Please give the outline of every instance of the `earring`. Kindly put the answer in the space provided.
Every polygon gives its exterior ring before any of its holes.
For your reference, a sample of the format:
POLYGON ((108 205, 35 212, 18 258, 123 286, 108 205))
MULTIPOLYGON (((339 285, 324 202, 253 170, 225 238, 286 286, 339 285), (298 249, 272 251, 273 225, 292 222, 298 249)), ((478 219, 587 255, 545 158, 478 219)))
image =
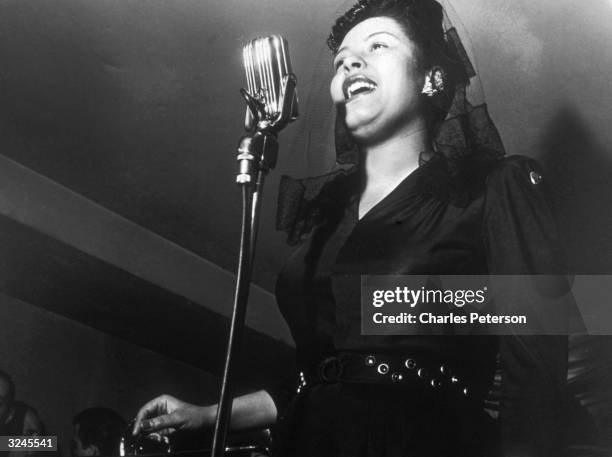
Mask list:
POLYGON ((433 67, 428 73, 426 77, 424 86, 421 93, 429 97, 432 97, 439 94, 444 91, 445 87, 445 82, 446 76, 443 69, 440 67, 433 67))

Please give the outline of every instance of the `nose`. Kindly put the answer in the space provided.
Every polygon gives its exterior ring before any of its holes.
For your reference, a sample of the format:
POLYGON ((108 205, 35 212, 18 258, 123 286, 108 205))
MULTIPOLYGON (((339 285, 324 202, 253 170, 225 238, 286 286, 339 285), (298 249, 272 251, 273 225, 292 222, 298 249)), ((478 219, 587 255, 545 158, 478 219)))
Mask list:
POLYGON ((346 56, 343 60, 343 66, 346 71, 356 70, 364 67, 365 63, 363 59, 357 54, 351 54, 346 56))

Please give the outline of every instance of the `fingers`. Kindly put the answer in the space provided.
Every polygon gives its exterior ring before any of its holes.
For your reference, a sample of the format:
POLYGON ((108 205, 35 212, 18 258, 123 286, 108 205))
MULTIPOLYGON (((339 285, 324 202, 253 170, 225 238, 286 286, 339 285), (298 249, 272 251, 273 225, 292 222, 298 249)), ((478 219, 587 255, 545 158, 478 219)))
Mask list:
POLYGON ((138 412, 134 420, 134 426, 132 432, 134 436, 144 431, 143 424, 149 426, 147 420, 150 418, 168 413, 168 396, 162 395, 146 403, 138 412))
POLYGON ((140 426, 140 430, 145 433, 158 432, 162 430, 179 428, 182 422, 182 418, 176 413, 170 413, 172 414, 167 414, 142 420, 140 426))
POLYGON ((167 443, 169 435, 173 434, 177 429, 173 427, 170 428, 162 429, 156 433, 160 436, 160 440, 167 443))
POLYGON ((165 429, 161 430, 158 432, 154 432, 147 435, 146 436, 147 439, 150 439, 159 443, 163 443, 167 445, 169 444, 169 435, 175 432, 177 430, 173 428, 169 429, 165 429))

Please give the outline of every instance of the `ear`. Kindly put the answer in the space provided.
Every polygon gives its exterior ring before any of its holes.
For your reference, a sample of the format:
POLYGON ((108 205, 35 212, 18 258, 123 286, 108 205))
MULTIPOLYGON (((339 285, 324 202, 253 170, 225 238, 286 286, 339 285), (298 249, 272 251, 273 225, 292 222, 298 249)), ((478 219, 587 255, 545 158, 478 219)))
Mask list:
POLYGON ((433 66, 430 70, 426 72, 424 85, 422 90, 422 94, 431 97, 441 94, 445 90, 446 80, 446 74, 443 68, 439 66, 433 66))

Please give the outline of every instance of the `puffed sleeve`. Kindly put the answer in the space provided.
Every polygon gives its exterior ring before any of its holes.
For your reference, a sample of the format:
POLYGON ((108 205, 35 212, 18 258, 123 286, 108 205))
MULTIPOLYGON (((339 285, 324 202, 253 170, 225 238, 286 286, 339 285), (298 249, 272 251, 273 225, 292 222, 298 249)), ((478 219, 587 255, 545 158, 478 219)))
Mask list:
MULTIPOLYGON (((567 337, 562 335, 517 335, 500 336, 500 362, 502 377, 500 416, 503 456, 547 457, 559 454, 563 446, 564 403, 567 374, 567 337)), ((561 275, 564 270, 556 226, 548 200, 546 177, 536 161, 523 157, 515 156, 506 159, 489 174, 487 181, 483 225, 483 231, 489 274, 494 275, 561 275)), ((516 301, 504 302, 503 296, 495 301, 498 312, 516 311, 516 301)), ((524 310, 533 317, 547 318, 536 309, 524 310)), ((527 300, 529 307, 538 307, 537 300, 527 300)))

